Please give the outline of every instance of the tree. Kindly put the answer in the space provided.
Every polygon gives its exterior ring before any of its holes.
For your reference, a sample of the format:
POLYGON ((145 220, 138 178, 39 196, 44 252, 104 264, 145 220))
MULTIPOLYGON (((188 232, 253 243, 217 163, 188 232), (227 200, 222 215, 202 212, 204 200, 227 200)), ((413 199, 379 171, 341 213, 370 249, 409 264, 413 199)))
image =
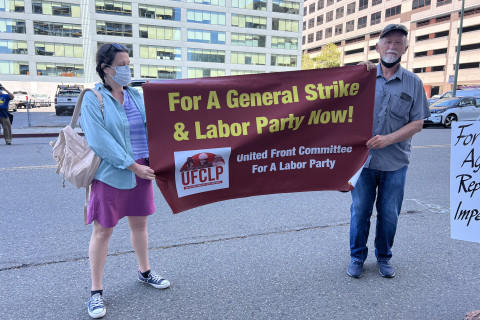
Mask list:
POLYGON ((318 55, 312 58, 308 55, 302 55, 302 70, 314 69, 339 67, 341 62, 341 53, 338 49, 336 45, 332 43, 329 43, 323 47, 318 55))
POLYGON ((339 67, 341 62, 341 53, 338 49, 336 45, 332 43, 329 43, 323 47, 319 55, 318 54, 315 58, 314 57, 315 61, 316 68, 328 68, 339 67))

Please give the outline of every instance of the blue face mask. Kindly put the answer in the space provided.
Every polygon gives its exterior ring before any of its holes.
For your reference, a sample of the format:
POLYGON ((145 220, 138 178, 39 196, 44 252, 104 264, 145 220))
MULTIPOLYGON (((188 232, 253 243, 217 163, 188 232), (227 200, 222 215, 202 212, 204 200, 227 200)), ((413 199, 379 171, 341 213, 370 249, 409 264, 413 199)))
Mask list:
POLYGON ((108 66, 114 68, 116 72, 115 76, 112 77, 112 80, 122 87, 128 85, 131 81, 131 76, 130 67, 127 65, 123 66, 119 66, 115 67, 108 66))

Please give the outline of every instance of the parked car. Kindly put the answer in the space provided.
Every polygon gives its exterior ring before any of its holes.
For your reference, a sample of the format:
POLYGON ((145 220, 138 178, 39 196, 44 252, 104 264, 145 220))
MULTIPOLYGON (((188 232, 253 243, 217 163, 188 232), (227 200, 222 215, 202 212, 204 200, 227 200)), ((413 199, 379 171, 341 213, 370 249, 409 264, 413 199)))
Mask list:
POLYGON ((142 85, 145 83, 146 83, 150 81, 146 79, 133 79, 128 86, 130 86, 134 88, 142 94, 143 94, 143 89, 142 85))
POLYGON ((14 99, 11 101, 15 104, 16 108, 17 109, 22 108, 26 108, 30 96, 28 92, 24 91, 13 91, 14 99))
POLYGON ((447 128, 451 127, 453 121, 473 121, 480 117, 480 97, 454 97, 450 98, 445 98, 439 100, 430 106, 430 110, 431 116, 424 119, 424 127, 434 124, 440 124, 447 128))
POLYGON ((62 115, 65 113, 72 115, 76 104, 81 93, 83 89, 83 85, 57 85, 57 91, 55 97, 55 110, 57 116, 62 115))
POLYGON ((44 93, 35 93, 31 95, 31 105, 37 107, 49 107, 51 102, 50 99, 48 95, 44 93))
MULTIPOLYGON (((456 90, 456 97, 473 97, 480 96, 480 89, 474 88, 475 89, 470 89, 456 90)), ((448 91, 441 95, 435 95, 428 99, 429 105, 433 105, 432 104, 440 99, 453 97, 453 93, 452 91, 448 91)))

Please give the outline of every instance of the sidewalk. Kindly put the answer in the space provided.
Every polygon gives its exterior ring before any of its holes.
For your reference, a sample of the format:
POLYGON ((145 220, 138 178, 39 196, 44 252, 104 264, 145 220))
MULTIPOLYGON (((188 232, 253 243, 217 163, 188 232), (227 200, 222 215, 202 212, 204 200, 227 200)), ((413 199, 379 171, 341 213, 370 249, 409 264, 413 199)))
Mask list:
MULTIPOLYGON (((16 128, 14 126, 12 129, 12 134, 13 138, 22 138, 43 137, 57 137, 59 133, 64 127, 57 126, 53 127, 47 126, 37 126, 35 127, 34 126, 30 127, 16 128)), ((77 127, 75 131, 82 132, 80 128, 77 127)), ((3 131, 0 135, 0 139, 3 139, 3 131)))

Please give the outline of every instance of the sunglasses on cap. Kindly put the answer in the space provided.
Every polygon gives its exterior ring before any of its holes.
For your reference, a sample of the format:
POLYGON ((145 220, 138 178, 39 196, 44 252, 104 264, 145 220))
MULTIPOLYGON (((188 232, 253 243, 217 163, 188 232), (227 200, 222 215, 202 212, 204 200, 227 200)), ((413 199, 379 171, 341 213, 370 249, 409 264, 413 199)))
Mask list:
POLYGON ((121 51, 128 50, 126 46, 120 44, 114 43, 110 45, 112 46, 112 47, 119 51, 121 51))
POLYGON ((404 25, 400 24, 389 24, 391 25, 387 25, 383 30, 380 36, 380 38, 382 38, 389 32, 396 30, 403 32, 406 35, 408 35, 408 31, 406 27, 404 25))

